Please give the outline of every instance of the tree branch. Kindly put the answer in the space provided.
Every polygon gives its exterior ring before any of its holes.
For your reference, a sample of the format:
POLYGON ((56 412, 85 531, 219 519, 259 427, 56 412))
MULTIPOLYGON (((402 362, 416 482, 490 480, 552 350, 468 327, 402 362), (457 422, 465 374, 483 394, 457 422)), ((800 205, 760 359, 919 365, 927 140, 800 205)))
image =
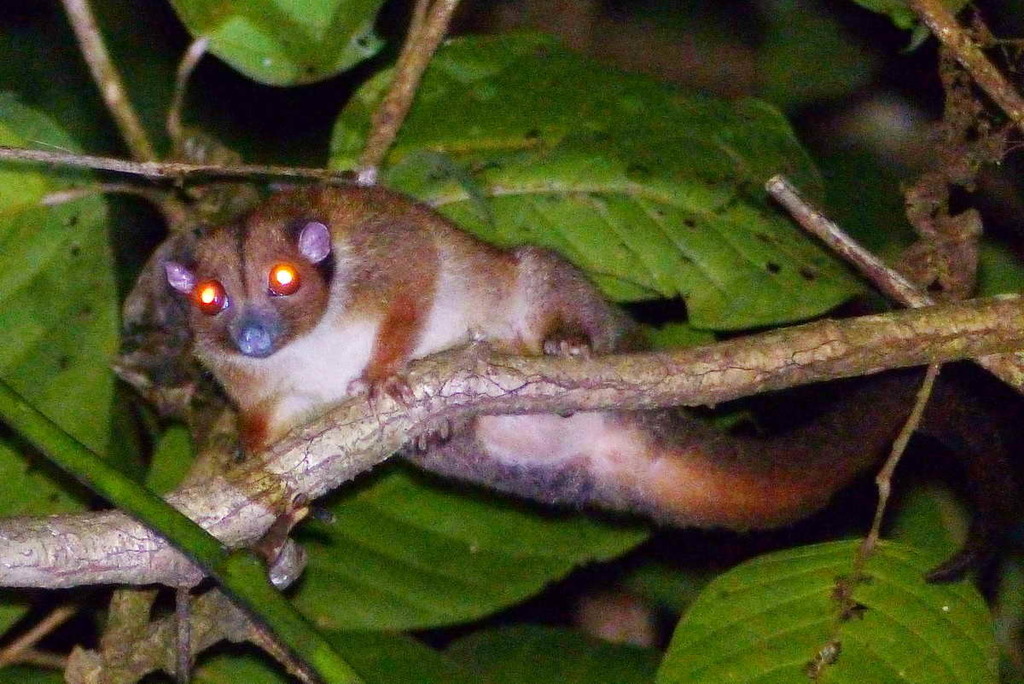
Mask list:
MULTIPOLYGON (((837 225, 803 199, 793 185, 784 176, 774 176, 766 182, 766 190, 789 211, 803 229, 820 239, 837 254, 855 267, 877 287, 885 296, 902 305, 916 308, 935 305, 935 301, 929 294, 886 265, 876 256, 864 248, 837 225)), ((1019 392, 1024 393, 1024 355, 1019 353, 978 358, 973 361, 1019 392)))
POLYGON ((427 0, 418 0, 414 8, 414 12, 408 35, 396 65, 394 79, 390 89, 373 114, 370 134, 358 163, 358 177, 360 184, 375 185, 378 169, 395 139, 411 107, 423 75, 435 51, 446 33, 452 15, 458 5, 458 0, 438 0, 428 9, 427 0))
MULTIPOLYGON (((665 353, 577 359, 499 357, 479 348, 450 352, 413 363, 408 377, 416 398, 407 409, 384 397, 372 412, 364 397, 356 397, 285 437, 267 451, 206 482, 180 489, 168 497, 169 502, 230 546, 252 545, 299 494, 310 501, 381 462, 438 419, 481 414, 647 409, 667 406, 713 404, 748 395, 813 382, 878 372, 884 369, 943 362, 1024 348, 1024 298, 1006 296, 839 321, 827 320, 701 347, 665 353)), ((202 573, 157 535, 118 511, 37 518, 11 518, 0 521, 0 586, 60 588, 107 583, 184 585, 199 582, 202 573)))
POLYGON ((950 50, 957 61, 1015 124, 1019 129, 1024 130, 1024 99, 991 62, 970 35, 960 26, 955 17, 941 0, 910 0, 910 6, 943 45, 950 50))
POLYGON ((158 157, 128 97, 119 73, 111 60, 92 12, 87 0, 62 0, 66 14, 77 38, 81 51, 108 110, 113 117, 133 157, 142 162, 153 161, 158 157))

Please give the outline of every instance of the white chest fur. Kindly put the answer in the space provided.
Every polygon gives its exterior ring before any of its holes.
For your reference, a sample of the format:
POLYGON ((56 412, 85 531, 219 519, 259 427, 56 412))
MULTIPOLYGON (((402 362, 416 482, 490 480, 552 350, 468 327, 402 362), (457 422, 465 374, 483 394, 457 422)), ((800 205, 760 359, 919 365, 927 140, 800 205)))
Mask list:
POLYGON ((349 321, 344 325, 325 320, 307 334, 295 340, 265 359, 235 357, 234 364, 260 379, 258 388, 239 388, 237 393, 227 388, 237 399, 241 396, 250 397, 251 406, 240 406, 245 412, 269 401, 273 407, 268 419, 269 433, 274 437, 321 410, 348 397, 350 383, 360 376, 370 360, 379 327, 379 321, 366 319, 359 321, 349 321))

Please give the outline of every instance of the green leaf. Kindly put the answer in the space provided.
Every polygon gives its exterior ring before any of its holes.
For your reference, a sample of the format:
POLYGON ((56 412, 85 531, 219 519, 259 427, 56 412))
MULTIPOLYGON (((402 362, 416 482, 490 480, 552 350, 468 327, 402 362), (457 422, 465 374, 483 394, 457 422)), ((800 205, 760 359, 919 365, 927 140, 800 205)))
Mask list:
POLYGON ((1018 256, 1005 245, 995 243, 988 240, 982 240, 979 256, 978 291, 975 296, 990 296, 998 294, 1019 292, 1024 291, 1024 266, 1018 256))
POLYGON ((871 78, 880 61, 878 54, 864 48, 830 11, 819 5, 792 7, 790 11, 765 12, 766 34, 758 53, 758 95, 787 110, 828 98, 849 97, 863 88, 871 78))
MULTIPOLYGON (((773 174, 784 172, 812 196, 820 191, 820 179, 780 113, 758 100, 727 101, 683 94, 657 81, 604 68, 558 47, 551 39, 532 36, 456 39, 440 49, 427 72, 415 104, 383 169, 387 183, 434 205, 476 234, 501 245, 532 243, 553 247, 586 271, 610 297, 622 301, 683 296, 692 324, 699 328, 732 329, 777 323, 818 315, 851 295, 858 287, 846 271, 767 203, 762 184, 773 174)), ((369 117, 392 73, 387 71, 362 88, 342 114, 333 135, 331 164, 336 167, 353 166, 369 126, 369 117)))
MULTIPOLYGON (((917 25, 917 17, 911 8, 909 0, 853 0, 859 5, 875 12, 887 15, 895 26, 904 29, 911 29, 917 25)), ((967 5, 970 0, 944 0, 943 4, 955 13, 967 5)))
POLYGON ((942 557, 890 542, 884 542, 866 564, 864 581, 852 582, 854 557, 859 541, 845 541, 788 550, 754 559, 712 581, 678 626, 657 678, 659 684, 690 682, 807 682, 812 669, 821 681, 840 683, 904 682, 965 684, 997 681, 997 653, 988 612, 980 595, 968 584, 931 585, 924 582, 922 575, 942 557), (843 595, 850 596, 850 604, 840 602, 843 595))
MULTIPOLYGON (((4 332, 4 343, 0 348, 0 376, 72 435, 99 453, 107 452, 114 382, 109 366, 117 342, 117 302, 113 276, 113 265, 106 232, 106 209, 100 194, 46 208, 38 204, 46 194, 71 187, 71 180, 88 176, 0 165, 0 327, 4 332)), ((0 495, 4 514, 36 514, 80 509, 79 500, 51 478, 51 469, 33 456, 24 457, 24 445, 0 439, 0 495)), ((43 115, 20 104, 11 95, 0 95, 0 144, 16 146, 43 146, 74 151, 78 147, 65 133, 43 115)))
POLYGON ((689 325, 682 323, 669 323, 658 327, 644 326, 644 333, 655 349, 668 349, 702 345, 714 343, 716 339, 714 335, 706 331, 699 330, 689 325))
POLYGON ((407 468, 391 470, 356 495, 344 499, 331 509, 337 519, 330 525, 315 522, 302 527, 310 562, 295 602, 315 623, 330 629, 402 630, 446 625, 483 616, 532 596, 547 584, 563 577, 580 564, 619 556, 647 538, 646 529, 603 523, 587 515, 554 512, 434 486, 407 468))
MULTIPOLYGON (((334 648, 345 656, 346 660, 351 663, 365 684, 393 684, 401 682, 420 684, 473 684, 479 681, 471 678, 451 660, 411 637, 377 633, 330 632, 326 635, 334 648)), ((232 654, 215 656, 196 670, 194 677, 196 684, 228 684, 232 682, 246 682, 250 684, 282 684, 295 681, 282 673, 280 668, 267 660, 245 655, 232 654)))
POLYGON ((633 564, 622 579, 622 585, 632 594, 661 610, 667 610, 679 616, 697 597, 714 575, 712 570, 701 567, 689 567, 684 563, 674 563, 667 560, 655 558, 645 558, 642 562, 633 564))
POLYGON ((288 86, 315 82, 334 76, 376 53, 382 44, 372 30, 382 0, 176 0, 170 0, 179 16, 193 36, 210 38, 210 51, 250 78, 269 85, 288 86))
POLYGON ((896 506, 889 506, 886 536, 901 543, 928 550, 941 558, 950 558, 957 552, 965 540, 971 516, 963 500, 949 487, 936 482, 905 487, 896 506))
POLYGON ((188 430, 184 425, 176 424, 169 427, 158 439, 152 459, 152 464, 146 478, 146 486, 155 492, 163 494, 172 490, 187 473, 194 460, 194 446, 188 430))
POLYGON ((575 631, 534 626, 515 626, 477 632, 454 642, 446 651, 446 655, 470 669, 477 675, 476 681, 485 681, 491 684, 589 684, 593 683, 638 684, 652 682, 661 656, 657 650, 600 642, 575 631))
POLYGON ((56 670, 47 669, 17 665, 9 666, 4 668, 3 672, 0 676, 4 682, 16 682, 19 684, 62 684, 66 681, 62 673, 56 670))
POLYGON ((480 681, 445 655, 437 652, 412 637, 372 632, 361 633, 351 632, 329 632, 327 636, 332 645, 343 655, 367 684, 392 684, 402 682, 421 684, 476 684, 480 681))

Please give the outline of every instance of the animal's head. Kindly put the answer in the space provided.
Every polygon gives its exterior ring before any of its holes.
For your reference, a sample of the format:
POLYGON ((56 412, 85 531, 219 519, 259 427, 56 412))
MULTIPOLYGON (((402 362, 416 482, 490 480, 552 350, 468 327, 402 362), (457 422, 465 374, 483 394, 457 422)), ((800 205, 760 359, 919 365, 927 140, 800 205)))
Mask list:
POLYGON ((333 268, 331 232, 326 217, 311 215, 288 203, 283 205, 265 205, 242 222, 202 231, 188 259, 167 261, 164 266, 167 281, 172 288, 188 297, 191 309, 191 323, 198 350, 203 354, 239 354, 253 358, 266 358, 319 323, 327 305, 333 268))

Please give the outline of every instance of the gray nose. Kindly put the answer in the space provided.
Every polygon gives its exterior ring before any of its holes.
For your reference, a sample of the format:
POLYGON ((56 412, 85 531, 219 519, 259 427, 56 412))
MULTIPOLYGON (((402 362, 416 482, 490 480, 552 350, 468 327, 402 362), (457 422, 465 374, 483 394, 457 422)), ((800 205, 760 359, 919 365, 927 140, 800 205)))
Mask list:
POLYGON ((282 328, 279 315, 272 311, 246 311, 228 327, 232 339, 241 353, 247 356, 258 358, 264 358, 272 354, 276 349, 277 342, 281 334, 282 328))

